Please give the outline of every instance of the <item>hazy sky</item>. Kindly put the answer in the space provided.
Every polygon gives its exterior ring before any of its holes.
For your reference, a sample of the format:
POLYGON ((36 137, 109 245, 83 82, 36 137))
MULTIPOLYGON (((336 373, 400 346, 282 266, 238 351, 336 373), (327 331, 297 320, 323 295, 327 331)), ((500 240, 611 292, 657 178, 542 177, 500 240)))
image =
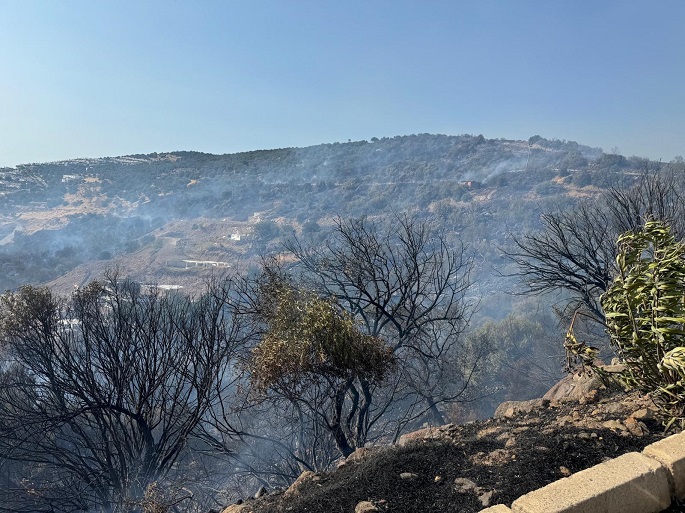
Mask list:
POLYGON ((533 134, 573 141, 666 161, 685 153, 685 1, 679 0, 410 1, 392 0, 157 1, 147 0, 0 0, 0 165, 177 150, 223 153, 420 133, 473 134, 526 140, 533 134))

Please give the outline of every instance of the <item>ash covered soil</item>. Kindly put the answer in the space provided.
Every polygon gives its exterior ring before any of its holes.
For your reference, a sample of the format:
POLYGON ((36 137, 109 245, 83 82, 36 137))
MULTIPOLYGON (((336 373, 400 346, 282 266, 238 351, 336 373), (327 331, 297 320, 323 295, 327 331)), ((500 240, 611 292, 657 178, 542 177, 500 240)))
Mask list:
POLYGON ((406 435, 395 446, 359 449, 334 471, 319 474, 305 473, 285 492, 274 492, 259 499, 246 500, 242 505, 226 508, 225 513, 272 513, 281 512, 342 513, 382 511, 399 512, 476 512, 495 503, 509 505, 520 496, 554 481, 628 452, 637 451, 664 437, 662 425, 649 398, 636 394, 602 388, 592 390, 579 398, 560 401, 537 400, 501 405, 494 418, 460 425, 450 424, 434 428, 428 428, 406 435))

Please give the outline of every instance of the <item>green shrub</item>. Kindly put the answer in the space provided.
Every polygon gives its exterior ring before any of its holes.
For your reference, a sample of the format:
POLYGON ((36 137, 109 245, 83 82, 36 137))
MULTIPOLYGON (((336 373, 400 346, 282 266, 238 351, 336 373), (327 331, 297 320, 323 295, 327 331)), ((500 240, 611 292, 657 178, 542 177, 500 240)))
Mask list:
POLYGON ((629 386, 651 394, 667 418, 667 429, 675 423, 685 427, 685 245, 675 239, 667 225, 657 221, 646 222, 643 230, 627 232, 618 238, 617 274, 608 290, 601 297, 601 303, 606 315, 607 332, 615 349, 626 367, 620 376, 629 386))
POLYGON ((350 315, 339 308, 333 301, 321 298, 312 293, 285 283, 280 283, 269 289, 272 305, 265 313, 267 329, 260 343, 254 348, 250 364, 251 377, 256 388, 263 391, 271 387, 293 390, 319 383, 322 378, 329 383, 357 378, 381 382, 393 364, 392 351, 381 339, 362 333, 350 315))

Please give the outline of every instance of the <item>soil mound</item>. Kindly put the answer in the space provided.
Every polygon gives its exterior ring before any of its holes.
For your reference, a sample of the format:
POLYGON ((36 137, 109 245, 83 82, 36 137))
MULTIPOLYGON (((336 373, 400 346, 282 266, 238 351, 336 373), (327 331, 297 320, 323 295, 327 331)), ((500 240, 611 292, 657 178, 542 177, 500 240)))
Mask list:
MULTIPOLYGON (((230 510, 245 513, 309 512, 314 513, 391 511, 395 513, 412 512, 476 512, 490 505, 501 503, 509 505, 521 495, 576 472, 631 451, 638 451, 663 437, 663 429, 650 400, 636 393, 627 394, 620 390, 608 389, 597 382, 592 386, 581 385, 568 387, 569 393, 555 395, 554 400, 544 399, 502 404, 494 418, 460 425, 453 424, 421 430, 404 437, 399 444, 367 451, 363 455, 348 459, 341 467, 331 472, 302 476, 294 490, 269 494, 230 510)), ((571 377, 564 379, 577 382, 583 378, 571 377)))

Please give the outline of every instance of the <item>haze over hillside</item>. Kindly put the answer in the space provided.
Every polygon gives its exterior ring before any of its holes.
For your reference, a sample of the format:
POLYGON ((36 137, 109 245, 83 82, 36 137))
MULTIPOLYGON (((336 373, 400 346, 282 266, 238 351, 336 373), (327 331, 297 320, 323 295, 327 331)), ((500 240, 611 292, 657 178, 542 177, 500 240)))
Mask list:
MULTIPOLYGON (((607 191, 644 191, 643 184, 666 184, 667 171, 685 171, 681 158, 668 165, 533 135, 528 141, 422 134, 342 143, 222 155, 182 151, 24 165, 0 170, 0 288, 18 291, 2 296, 5 356, 18 370, 3 374, 13 384, 4 387, 4 464, 19 478, 7 478, 6 490, 23 490, 11 499, 28 511, 54 492, 64 503, 83 501, 68 511, 91 511, 93 504, 142 500, 157 484, 155 471, 163 472, 171 493, 189 490, 196 513, 250 494, 262 483, 271 488, 287 486, 304 471, 325 471, 361 447, 391 443, 426 424, 459 423, 489 416, 502 401, 539 398, 563 374, 565 330, 551 308, 594 294, 605 283, 588 282, 584 257, 605 277, 617 231, 609 232, 607 191), (547 262, 564 277, 543 290, 566 290, 569 295, 521 296, 524 287, 513 275, 525 273, 526 253, 515 253, 525 235, 549 228, 549 213, 570 210, 582 217, 568 238, 563 224, 559 236, 565 255, 547 262), (118 435, 131 450, 121 460, 122 476, 131 468, 144 468, 134 487, 113 488, 105 471, 98 489, 104 499, 77 492, 61 477, 72 472, 78 485, 91 486, 90 463, 82 465, 84 447, 119 449, 118 435), (129 445, 131 439, 158 450, 154 436, 166 440, 160 417, 174 434, 179 421, 193 426, 174 447, 169 465, 139 465, 137 455, 152 453, 129 445), (16 390, 41 390, 52 381, 57 403, 45 409, 56 422, 51 429, 71 442, 45 435, 40 414, 16 390), (189 404, 208 393, 207 411, 189 404), (54 454, 78 462, 70 468, 51 458, 54 454), (45 485, 51 492, 34 497, 32 489, 45 485), (57 294, 25 284, 47 285, 57 294), (16 437, 22 428, 31 431, 27 438, 16 437), (138 438, 128 433, 139 429, 147 435, 138 438), (566 274, 577 281, 564 286, 566 274)), ((580 320, 574 333, 590 333, 594 346, 604 343, 580 320)), ((680 195, 667 196, 665 185, 659 198, 678 207, 680 195)), ((97 461, 96 467, 112 469, 109 455, 97 461)), ((649 216, 640 210, 629 220, 649 216)))
POLYGON ((101 275, 105 269, 116 267, 137 281, 194 290, 210 272, 245 264, 261 254, 281 251, 281 243, 292 236, 315 241, 324 237, 335 217, 385 216, 393 212, 408 212, 418 217, 434 217, 454 241, 466 243, 476 262, 473 293, 498 304, 502 315, 511 309, 511 298, 502 294, 506 265, 499 248, 507 247, 509 235, 537 229, 541 212, 569 207, 579 200, 596 196, 603 189, 629 180, 654 162, 610 153, 569 141, 548 140, 536 135, 527 141, 492 139, 471 135, 453 136, 422 134, 352 142, 222 155, 188 152, 110 157, 24 165, 0 170, 0 267, 0 289, 14 289, 25 283, 50 283, 63 293, 101 275))

